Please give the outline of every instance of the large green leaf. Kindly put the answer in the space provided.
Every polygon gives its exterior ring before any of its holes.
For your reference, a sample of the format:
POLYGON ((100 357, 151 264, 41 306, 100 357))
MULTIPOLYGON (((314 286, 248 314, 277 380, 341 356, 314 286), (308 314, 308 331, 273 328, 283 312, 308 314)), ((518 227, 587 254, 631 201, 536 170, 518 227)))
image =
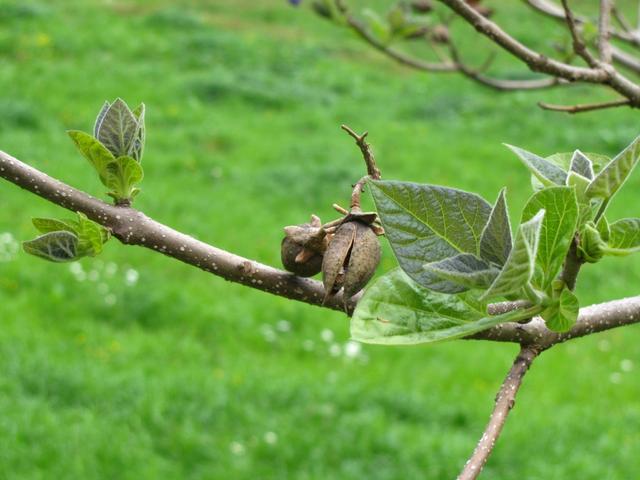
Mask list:
POLYGON ((475 194, 439 186, 393 181, 370 181, 371 192, 388 239, 401 267, 416 281, 422 286, 439 291, 449 292, 465 290, 452 282, 444 280, 423 268, 423 264, 435 262, 464 253, 479 254, 480 237, 491 212, 491 206, 483 199, 475 194))
POLYGON ((534 194, 525 205, 522 215, 522 223, 527 222, 541 210, 546 211, 541 227, 539 244, 536 259, 536 274, 532 284, 542 290, 547 290, 557 275, 561 268, 571 243, 576 232, 579 213, 575 191, 569 187, 549 187, 534 194))
POLYGON ((506 189, 502 189, 493 208, 488 221, 482 232, 480 244, 480 255, 483 259, 501 266, 503 266, 507 259, 512 247, 512 236, 505 195, 506 189))
POLYGON ((44 234, 30 241, 23 242, 23 247, 26 253, 57 263, 73 261, 77 258, 78 237, 73 233, 66 231, 58 231, 44 234))
POLYGON ((107 110, 100 113, 99 116, 100 122, 96 124, 96 138, 116 157, 131 155, 131 149, 139 131, 139 121, 124 101, 118 98, 111 104, 107 110))
POLYGON ((607 244, 604 248, 604 253, 616 256, 623 256, 640 251, 640 218, 627 218, 616 221, 609 225, 609 235, 607 244))
POLYGON ((427 264, 424 267, 427 271, 443 279, 450 281, 457 285, 453 293, 459 292, 458 285, 467 289, 485 289, 489 287, 498 274, 500 270, 487 262, 478 258, 472 254, 460 254, 453 257, 445 259, 440 261, 427 264))
POLYGON ((547 327, 551 330, 559 332, 568 331, 575 323, 578 317, 579 311, 579 303, 577 297, 569 289, 565 288, 560 294, 558 300, 544 310, 541 314, 545 321, 547 327))
POLYGON ((538 180, 545 186, 560 185, 564 185, 566 180, 567 172, 554 163, 547 160, 539 156, 518 147, 507 144, 504 144, 509 148, 522 160, 525 165, 538 180))
POLYGON ((481 298, 486 299, 498 296, 504 296, 517 293, 528 284, 534 274, 535 261, 540 235, 540 231, 545 214, 544 210, 541 210, 530 220, 521 224, 516 233, 514 245, 506 262, 501 271, 490 287, 481 298))
POLYGON ((115 161, 115 158, 111 152, 95 138, 88 134, 82 131, 70 130, 68 134, 84 157, 88 160, 97 172, 103 184, 108 187, 106 183, 107 166, 115 161))
POLYGON ((356 340, 367 343, 393 345, 407 345, 443 341, 467 336, 503 322, 524 320, 538 313, 539 309, 519 310, 496 316, 488 316, 485 312, 485 304, 481 310, 477 302, 466 300, 465 295, 447 295, 422 288, 413 281, 401 269, 396 269, 377 279, 366 291, 356 308, 351 321, 351 336, 356 340))
POLYGON ((626 148, 606 165, 596 176, 592 181, 587 190, 587 195, 592 198, 610 199, 620 188, 624 183, 636 165, 640 157, 640 135, 626 148))

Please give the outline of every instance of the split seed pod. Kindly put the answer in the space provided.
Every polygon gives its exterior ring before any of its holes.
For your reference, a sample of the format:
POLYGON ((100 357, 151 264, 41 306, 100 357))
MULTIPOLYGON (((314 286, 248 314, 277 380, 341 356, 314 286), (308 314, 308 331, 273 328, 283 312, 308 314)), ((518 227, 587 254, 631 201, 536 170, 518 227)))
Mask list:
POLYGON ((321 271, 324 251, 326 250, 327 242, 326 234, 321 227, 321 220, 316 216, 312 215, 311 222, 299 225, 285 227, 285 236, 281 243, 281 259, 285 269, 300 276, 307 277, 313 276, 321 271))
POLYGON ((326 250, 322 266, 323 282, 325 289, 325 300, 343 287, 345 302, 363 288, 373 275, 380 259, 380 245, 376 234, 370 226, 355 220, 342 223, 337 229, 326 250))

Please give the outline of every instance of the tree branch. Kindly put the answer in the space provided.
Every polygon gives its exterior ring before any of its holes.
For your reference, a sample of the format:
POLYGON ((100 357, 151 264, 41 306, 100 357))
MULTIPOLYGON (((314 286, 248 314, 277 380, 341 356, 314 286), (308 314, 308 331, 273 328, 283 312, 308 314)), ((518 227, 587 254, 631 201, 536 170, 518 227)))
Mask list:
MULTIPOLYGON (((290 273, 237 255, 204 243, 158 222, 134 208, 110 205, 47 175, 0 151, 0 177, 57 205, 74 212, 79 211, 112 231, 115 237, 125 244, 141 246, 174 258, 230 281, 273 294, 313 305, 321 306, 325 290, 320 282, 312 279, 298 277, 290 273)), ((527 324, 504 323, 465 338, 473 340, 485 340, 538 346, 543 349, 568 340, 615 328, 640 322, 640 296, 584 307, 576 323, 570 331, 561 334, 548 330, 542 320, 537 317, 527 324)), ((506 303, 490 305, 489 314, 497 314, 522 305, 506 303)), ((343 311, 342 294, 330 298, 324 306, 339 311, 343 311)), ((361 295, 357 294, 348 301, 347 314, 351 314, 361 295)))
POLYGON ((472 455, 467 462, 457 480, 475 480, 479 475, 493 449, 506 421, 508 415, 515 404, 515 398, 520 387, 524 376, 532 363, 539 354, 539 351, 531 347, 522 347, 506 377, 496 397, 495 405, 487 425, 472 455))
POLYGON ((612 52, 610 43, 611 13, 612 6, 610 0, 600 0, 600 13, 598 25, 598 45, 600 61, 610 64, 612 59, 612 52))
MULTIPOLYGON (((134 208, 108 204, 49 176, 0 151, 0 176, 24 189, 29 191, 51 202, 74 212, 79 211, 85 214, 91 219, 110 229, 115 237, 125 244, 141 246, 161 253, 231 281, 273 294, 319 306, 323 304, 325 292, 321 282, 311 279, 296 276, 290 273, 234 254, 207 244, 175 230, 150 218, 134 208)), ((344 311, 342 293, 329 298, 323 305, 329 308, 344 311)), ((348 311, 352 312, 359 297, 355 296, 347 302, 348 311)))
POLYGON ((597 68, 598 64, 597 60, 593 56, 588 49, 581 36, 580 32, 578 32, 577 24, 573 14, 568 4, 568 0, 562 0, 562 4, 567 25, 573 41, 573 49, 575 53, 585 60, 588 65, 593 68, 597 68))
MULTIPOLYGON (((545 78, 529 80, 501 79, 485 75, 469 67, 456 58, 448 59, 444 58, 438 63, 426 62, 384 44, 371 34, 365 25, 350 14, 344 2, 338 0, 337 5, 348 25, 364 41, 382 53, 401 64, 423 72, 438 73, 461 73, 468 78, 488 87, 501 91, 545 89, 563 83, 559 78, 545 78)), ((452 39, 447 41, 452 46, 452 39)))
POLYGON ((572 105, 559 105, 542 102, 538 102, 538 104, 542 109, 573 114, 591 111, 611 108, 615 108, 623 106, 631 106, 629 99, 620 99, 606 102, 572 105))

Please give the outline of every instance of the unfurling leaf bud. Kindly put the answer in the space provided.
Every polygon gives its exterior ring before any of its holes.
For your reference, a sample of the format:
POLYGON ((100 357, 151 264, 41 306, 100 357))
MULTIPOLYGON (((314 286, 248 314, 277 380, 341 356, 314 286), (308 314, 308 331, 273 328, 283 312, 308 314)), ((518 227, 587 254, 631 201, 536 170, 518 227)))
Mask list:
POLYGON ((299 225, 285 227, 285 233, 286 235, 281 244, 281 260, 286 270, 300 276, 307 277, 313 276, 321 271, 323 258, 323 254, 327 247, 327 238, 326 233, 322 228, 320 219, 316 216, 312 215, 310 223, 299 225))
POLYGON ((325 289, 325 300, 330 296, 343 288, 345 302, 363 288, 373 275, 380 259, 380 246, 376 234, 370 225, 355 220, 342 223, 337 229, 326 250, 322 266, 323 282, 325 289))

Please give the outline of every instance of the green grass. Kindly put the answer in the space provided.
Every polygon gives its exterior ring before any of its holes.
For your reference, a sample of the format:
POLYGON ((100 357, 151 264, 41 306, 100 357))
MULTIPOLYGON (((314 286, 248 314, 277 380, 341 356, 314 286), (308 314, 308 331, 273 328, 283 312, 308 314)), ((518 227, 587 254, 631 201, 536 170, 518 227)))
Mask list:
MULTIPOLYGON (((148 134, 143 191, 135 205, 163 222, 213 244, 276 266, 283 226, 306 221, 311 212, 332 219, 332 202, 347 203, 351 183, 363 174, 362 160, 352 141, 338 127, 342 122, 369 132, 384 177, 450 185, 478 192, 492 201, 505 184, 514 217, 527 199, 528 173, 500 142, 511 143, 544 154, 575 149, 614 154, 638 134, 638 114, 623 109, 572 117, 540 111, 535 101, 568 103, 607 96, 584 86, 554 91, 500 95, 455 76, 430 76, 408 71, 387 61, 345 32, 281 1, 217 0, 180 2, 180 7, 162 0, 56 1, 0 0, 0 148, 62 180, 100 196, 104 190, 64 133, 69 128, 89 129, 103 100, 123 96, 129 103, 146 102, 148 134)), ((21 253, 0 264, 0 479, 363 479, 454 478, 484 427, 496 390, 516 351, 514 346, 472 342, 408 348, 364 347, 356 353, 344 315, 278 298, 229 283, 149 251, 113 243, 98 260, 82 260, 78 266, 48 264, 21 253)), ((631 327, 572 342, 545 354, 532 369, 483 479, 630 479, 640 470, 637 443, 640 415, 638 327, 631 327)), ((637 293, 640 260, 632 257, 585 267, 578 290, 583 305, 637 293)), ((64 214, 59 209, 8 184, 0 183, 0 239, 26 240, 35 234, 30 217, 64 214)), ((512 29, 534 44, 549 46, 556 33, 515 5, 500 14, 520 16, 512 29)), ((640 177, 634 175, 612 207, 613 216, 640 216, 640 177)), ((396 265, 386 244, 380 273, 396 265)), ((518 71, 518 65, 501 59, 502 68, 518 71)))

